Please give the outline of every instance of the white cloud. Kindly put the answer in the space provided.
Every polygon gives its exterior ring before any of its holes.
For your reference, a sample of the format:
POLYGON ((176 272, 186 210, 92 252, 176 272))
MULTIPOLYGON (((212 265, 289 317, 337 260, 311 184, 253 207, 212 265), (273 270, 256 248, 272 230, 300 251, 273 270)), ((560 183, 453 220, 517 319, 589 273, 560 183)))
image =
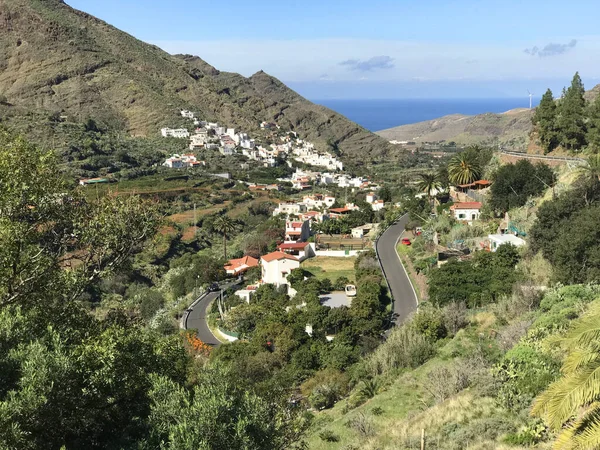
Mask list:
MULTIPOLYGON (((373 59, 373 55, 385 55, 385 62, 381 59, 374 62, 385 65, 385 70, 369 70, 369 81, 378 82, 421 80, 499 80, 547 77, 570 78, 576 70, 588 77, 600 76, 600 36, 595 36, 577 37, 577 52, 563 52, 560 65, 551 58, 533 58, 522 51, 529 43, 517 42, 503 44, 397 41, 353 39, 285 40, 163 41, 151 42, 172 53, 188 53, 197 55, 220 70, 237 72, 248 76, 262 69, 284 81, 295 82, 324 81, 333 80, 340 82, 356 80, 356 70, 348 70, 349 65, 340 65, 340 61, 353 61, 363 65, 373 59)), ((550 42, 565 42, 560 39, 554 39, 550 42)))

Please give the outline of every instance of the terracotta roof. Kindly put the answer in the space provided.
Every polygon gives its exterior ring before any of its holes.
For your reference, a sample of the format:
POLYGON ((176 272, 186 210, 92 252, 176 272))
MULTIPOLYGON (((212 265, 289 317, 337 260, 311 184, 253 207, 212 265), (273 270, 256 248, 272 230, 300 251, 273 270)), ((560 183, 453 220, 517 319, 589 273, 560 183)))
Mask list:
POLYGON ((491 181, 487 180, 479 180, 472 183, 460 185, 458 185, 458 187, 463 188, 465 188, 477 186, 487 186, 491 185, 491 181))
POLYGON ((263 256, 262 257, 261 259, 268 263, 276 260, 287 259, 295 261, 298 261, 298 259, 291 255, 278 251, 276 251, 263 256))
POLYGON ((302 227, 303 223, 301 222, 288 222, 287 226, 288 225, 293 228, 295 228, 302 227))
POLYGON ((348 208, 344 207, 342 208, 332 208, 328 211, 335 213, 342 213, 352 211, 348 208))
POLYGON ((483 203, 479 202, 459 202, 454 204, 453 204, 450 209, 452 210, 459 209, 477 209, 477 210, 481 209, 483 203))
POLYGON ((257 259, 250 256, 244 256, 243 258, 235 259, 230 260, 226 266, 225 264, 225 270, 233 270, 238 269, 244 266, 248 267, 253 267, 258 266, 259 263, 257 259))
POLYGON ((306 242, 288 242, 286 243, 280 244, 277 248, 280 250, 294 250, 303 249, 308 245, 310 245, 306 242))

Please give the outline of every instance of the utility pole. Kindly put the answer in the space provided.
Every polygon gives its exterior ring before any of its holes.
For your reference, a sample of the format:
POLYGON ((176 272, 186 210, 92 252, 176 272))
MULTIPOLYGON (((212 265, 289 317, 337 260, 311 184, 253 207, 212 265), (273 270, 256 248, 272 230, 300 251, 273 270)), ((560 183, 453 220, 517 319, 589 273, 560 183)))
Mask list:
POLYGON ((197 234, 197 224, 196 207, 196 203, 193 204, 194 214, 194 238, 197 234))

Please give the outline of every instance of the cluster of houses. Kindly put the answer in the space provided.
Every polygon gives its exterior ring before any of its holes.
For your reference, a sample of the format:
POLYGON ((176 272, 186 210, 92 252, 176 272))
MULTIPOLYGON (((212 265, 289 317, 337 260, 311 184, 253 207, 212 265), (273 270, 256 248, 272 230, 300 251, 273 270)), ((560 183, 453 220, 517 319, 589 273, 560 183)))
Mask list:
POLYGON ((278 181, 291 183, 294 188, 300 190, 307 189, 314 185, 329 186, 337 186, 343 188, 348 188, 362 190, 377 190, 379 186, 371 182, 366 177, 352 177, 346 174, 340 173, 334 173, 304 170, 297 168, 290 178, 280 178, 278 181))
MULTIPOLYGON (((485 198, 485 194, 487 190, 491 185, 490 180, 478 180, 472 183, 457 186, 450 189, 450 196, 454 202, 450 208, 450 213, 454 218, 458 222, 471 225, 480 219, 483 204, 481 200, 485 198)), ((526 241, 520 237, 518 230, 512 229, 509 225, 509 218, 504 218, 505 225, 498 228, 497 233, 489 235, 481 241, 481 248, 490 251, 495 252, 499 246, 505 243, 509 243, 517 247, 525 245, 526 241)))
MULTIPOLYGON (((160 129, 163 137, 181 138, 190 139, 189 151, 208 150, 216 150, 224 156, 230 156, 238 153, 252 160, 258 161, 265 167, 274 167, 286 159, 291 167, 291 156, 297 161, 308 165, 322 167, 332 171, 343 171, 343 163, 334 156, 327 152, 318 152, 312 143, 299 139, 296 132, 289 132, 279 138, 279 142, 271 144, 265 147, 259 144, 246 133, 222 126, 215 122, 210 122, 197 119, 192 111, 184 110, 180 112, 182 117, 191 120, 196 128, 192 134, 185 128, 178 129, 166 128, 160 129)), ((262 121, 259 128, 267 130, 280 130, 279 125, 262 121)))

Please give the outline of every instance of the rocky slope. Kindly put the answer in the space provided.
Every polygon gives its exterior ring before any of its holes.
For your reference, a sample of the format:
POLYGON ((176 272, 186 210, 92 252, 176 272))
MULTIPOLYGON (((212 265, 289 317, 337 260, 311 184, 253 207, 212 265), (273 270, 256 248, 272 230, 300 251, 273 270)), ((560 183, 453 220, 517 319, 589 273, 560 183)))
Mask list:
POLYGON ((460 144, 489 144, 524 150, 527 146, 532 128, 531 118, 533 114, 533 110, 523 109, 516 109, 500 114, 494 114, 490 113, 472 116, 457 114, 445 116, 438 119, 401 126, 376 132, 387 140, 412 141, 421 142, 453 141, 460 144))
POLYGON ((378 159, 389 155, 390 147, 386 141, 327 108, 312 104, 274 78, 261 71, 249 78, 219 71, 197 57, 186 55, 173 56, 152 45, 144 43, 96 18, 72 8, 59 0, 0 0, 0 96, 17 111, 60 112, 72 120, 83 121, 91 117, 115 128, 126 130, 135 135, 156 135, 161 126, 173 125, 179 108, 192 109, 200 116, 252 131, 262 120, 275 121, 283 127, 295 130, 325 149, 330 141, 336 143, 347 160, 357 158, 378 159))

